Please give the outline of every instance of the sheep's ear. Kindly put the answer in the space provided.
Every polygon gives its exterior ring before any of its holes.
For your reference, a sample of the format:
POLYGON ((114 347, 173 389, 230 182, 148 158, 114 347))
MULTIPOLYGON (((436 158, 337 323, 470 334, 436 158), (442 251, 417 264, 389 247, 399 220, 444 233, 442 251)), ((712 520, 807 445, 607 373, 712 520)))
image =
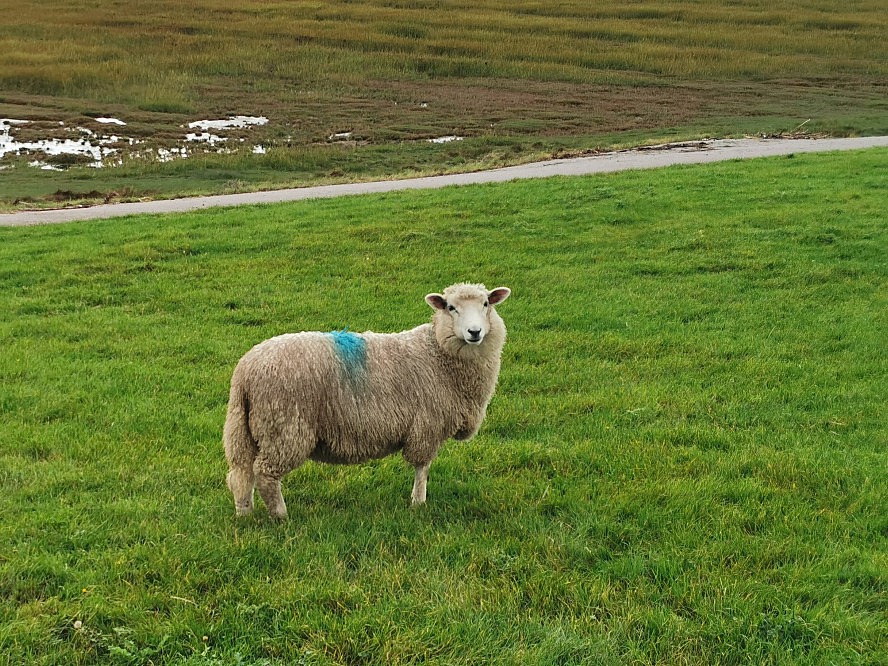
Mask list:
POLYGON ((488 300, 491 305, 495 305, 507 299, 511 293, 510 289, 506 287, 499 287, 489 292, 488 296, 488 300))
POLYGON ((441 294, 433 293, 429 294, 425 297, 425 301, 433 308, 440 310, 447 310, 447 302, 441 294))

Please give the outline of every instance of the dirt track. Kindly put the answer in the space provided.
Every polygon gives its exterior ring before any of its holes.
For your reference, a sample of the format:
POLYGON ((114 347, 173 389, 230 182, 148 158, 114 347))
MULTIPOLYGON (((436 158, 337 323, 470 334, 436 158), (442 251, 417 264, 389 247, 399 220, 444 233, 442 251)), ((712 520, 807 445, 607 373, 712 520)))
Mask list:
POLYGON ((694 164, 801 153, 860 149, 874 147, 888 147, 888 136, 839 139, 755 139, 721 140, 669 145, 560 160, 554 160, 479 172, 400 180, 310 187, 250 193, 143 202, 100 205, 86 208, 34 211, 0 214, 0 226, 24 226, 100 219, 130 215, 184 212, 207 208, 270 203, 416 189, 425 189, 556 176, 573 176, 636 169, 649 169, 684 164, 694 164))

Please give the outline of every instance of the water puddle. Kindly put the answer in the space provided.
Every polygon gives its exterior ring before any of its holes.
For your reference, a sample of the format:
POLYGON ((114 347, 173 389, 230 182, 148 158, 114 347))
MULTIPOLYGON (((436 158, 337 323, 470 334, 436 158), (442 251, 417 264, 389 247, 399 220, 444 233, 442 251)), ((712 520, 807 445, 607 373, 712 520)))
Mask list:
POLYGON ((216 130, 220 130, 244 128, 251 126, 261 126, 269 123, 268 118, 262 116, 258 117, 237 115, 239 116, 232 116, 227 119, 217 120, 205 120, 195 121, 188 124, 188 129, 216 130))
MULTIPOLYGON (((156 149, 156 159, 160 162, 168 162, 177 159, 187 159, 189 155, 187 147, 175 147, 171 148, 160 148, 156 149)), ((148 151, 147 157, 150 158, 155 151, 148 151)))
MULTIPOLYGON (((115 134, 107 134, 84 127, 66 127, 64 121, 59 121, 57 129, 47 131, 53 138, 37 139, 19 139, 15 135, 33 123, 27 120, 0 118, 0 160, 5 156, 34 157, 26 163, 31 167, 49 170, 61 170, 74 165, 97 168, 121 164, 123 160, 121 150, 142 144, 142 140, 115 134)), ((129 150, 127 156, 136 159, 156 160, 162 162, 187 158, 201 152, 232 153, 237 150, 226 145, 230 138, 222 135, 227 130, 236 130, 265 125, 269 122, 267 117, 238 115, 216 120, 201 120, 188 123, 188 129, 201 131, 185 133, 180 145, 129 150), (189 148, 189 144, 201 144, 202 148, 189 148)), ((97 124, 125 128, 126 122, 114 117, 98 117, 93 119, 97 124)), ((266 148, 260 144, 251 147, 252 154, 266 154, 266 148)), ((14 168, 13 162, 0 165, 1 170, 14 168)), ((242 137, 236 142, 243 144, 247 140, 242 137)), ((35 134, 35 129, 28 133, 35 134)))
POLYGON ((210 145, 214 145, 228 140, 226 138, 207 132, 203 132, 199 134, 195 133, 190 133, 186 134, 185 140, 191 142, 199 142, 206 143, 210 145))
POLYGON ((77 138, 64 138, 42 139, 34 141, 20 141, 13 137, 13 128, 20 128, 30 124, 30 120, 0 119, 0 158, 8 154, 21 155, 31 155, 43 158, 30 161, 28 166, 51 170, 63 170, 64 160, 57 160, 63 156, 78 158, 90 167, 101 167, 106 159, 117 153, 118 149, 110 146, 121 141, 119 136, 96 136, 94 132, 86 128, 68 128, 68 133, 77 134, 77 138))

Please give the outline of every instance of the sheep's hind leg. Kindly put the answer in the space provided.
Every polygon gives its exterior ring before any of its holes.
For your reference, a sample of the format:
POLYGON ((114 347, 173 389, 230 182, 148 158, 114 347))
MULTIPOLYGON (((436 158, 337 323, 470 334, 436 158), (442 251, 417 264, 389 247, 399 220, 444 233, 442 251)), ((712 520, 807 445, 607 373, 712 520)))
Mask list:
POLYGON ((305 462, 309 455, 316 438, 301 421, 295 419, 285 424, 275 436, 260 441, 259 452, 253 464, 257 489, 271 516, 277 519, 287 518, 287 509, 281 490, 281 481, 284 476, 305 462))
POLYGON ((227 484, 234 498, 235 507, 237 516, 247 516, 253 511, 253 500, 255 480, 252 468, 245 468, 231 467, 227 477, 227 484))
POLYGON ((256 476, 256 480, 257 488, 271 516, 277 519, 283 519, 287 517, 286 505, 281 490, 281 479, 271 475, 257 471, 256 476))
POLYGON ((425 504, 427 492, 426 492, 429 473, 430 463, 420 464, 415 466, 415 478, 411 498, 413 506, 425 504))

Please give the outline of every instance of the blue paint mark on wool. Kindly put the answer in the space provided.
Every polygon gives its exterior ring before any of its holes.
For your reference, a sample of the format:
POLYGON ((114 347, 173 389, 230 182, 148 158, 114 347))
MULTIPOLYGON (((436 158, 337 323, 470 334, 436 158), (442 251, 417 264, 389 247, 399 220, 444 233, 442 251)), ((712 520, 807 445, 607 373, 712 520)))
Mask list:
POLYGON ((350 377, 355 378, 361 375, 366 367, 366 342, 362 336, 351 332, 346 329, 341 331, 334 331, 330 333, 334 346, 335 352, 350 377))

